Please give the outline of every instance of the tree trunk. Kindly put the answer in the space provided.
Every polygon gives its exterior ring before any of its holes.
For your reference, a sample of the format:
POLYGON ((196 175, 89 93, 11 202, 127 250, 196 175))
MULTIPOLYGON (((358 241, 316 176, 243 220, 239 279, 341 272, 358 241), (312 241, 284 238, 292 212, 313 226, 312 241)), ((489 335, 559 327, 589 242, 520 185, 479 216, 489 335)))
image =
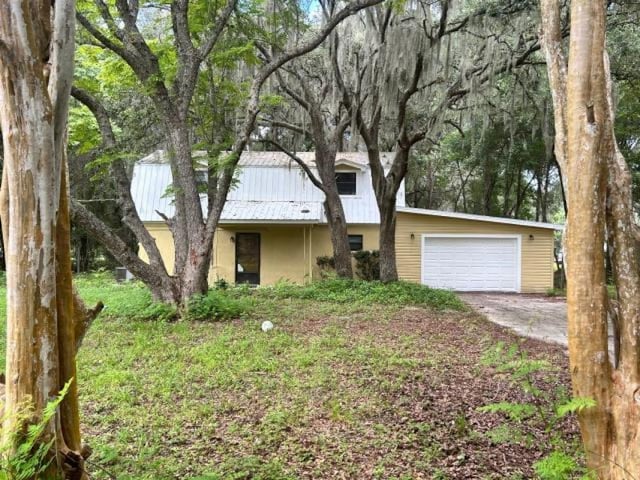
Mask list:
POLYGON ((568 215, 566 243, 567 294, 570 362, 574 396, 594 398, 596 406, 579 412, 579 420, 588 466, 602 480, 619 480, 636 478, 640 469, 640 311, 637 230, 633 213, 629 170, 617 147, 613 127, 614 118, 609 67, 605 47, 605 4, 596 0, 574 0, 571 5, 571 35, 568 69, 565 63, 560 34, 560 7, 556 0, 543 0, 541 4, 543 24, 543 44, 553 96, 556 121, 556 156, 565 180, 568 215), (618 301, 610 305, 607 297, 604 250, 606 231, 618 301), (609 359, 607 321, 609 310, 613 321, 616 350, 612 363, 609 359))
POLYGON ((27 424, 39 421, 48 402, 57 395, 66 382, 72 382, 55 420, 45 428, 42 443, 55 438, 51 461, 44 476, 72 479, 87 479, 81 450, 75 363, 76 349, 76 319, 71 281, 70 234, 66 164, 66 132, 69 96, 73 72, 74 30, 74 0, 60 0, 54 4, 43 6, 29 3, 5 2, 0 5, 0 127, 3 133, 4 165, 0 209, 7 249, 7 367, 3 430, 6 441, 15 448, 20 438, 12 435, 27 428, 27 424), (30 403, 35 414, 26 421, 15 416, 30 403))
POLYGON ((384 199, 380 208, 380 238, 379 242, 380 280, 384 282, 393 282, 398 280, 397 266, 396 261, 395 235, 396 223, 396 198, 394 194, 384 199))
MULTIPOLYGON (((348 238, 346 219, 342 203, 337 191, 330 186, 326 189, 325 196, 325 210, 329 226, 331 239, 333 250, 334 262, 336 273, 340 278, 353 278, 353 273, 350 248, 348 238)), ((334 185, 335 183, 335 174, 334 176, 334 185)))

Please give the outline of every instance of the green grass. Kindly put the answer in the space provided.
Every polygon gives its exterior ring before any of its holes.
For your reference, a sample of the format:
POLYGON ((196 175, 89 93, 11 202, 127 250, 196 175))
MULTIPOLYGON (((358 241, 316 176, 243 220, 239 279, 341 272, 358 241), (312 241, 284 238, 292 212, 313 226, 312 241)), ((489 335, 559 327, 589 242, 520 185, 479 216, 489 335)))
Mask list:
MULTIPOLYGON (((436 478, 445 461, 439 447, 456 417, 432 425, 430 420, 449 415, 443 410, 424 416, 432 390, 447 379, 450 368, 462 368, 465 372, 481 371, 480 362, 459 350, 470 345, 486 348, 492 341, 483 322, 465 309, 455 295, 406 283, 387 285, 377 283, 330 281, 302 287, 285 284, 260 289, 237 288, 212 292, 192 306, 192 317, 203 321, 150 320, 147 314, 155 308, 147 289, 137 283, 117 284, 105 275, 78 277, 76 285, 87 304, 103 301, 106 307, 89 332, 77 357, 84 440, 95 450, 88 466, 93 479, 143 480, 184 478, 284 480, 302 478, 436 478), (276 324, 273 331, 264 334, 259 325, 266 319, 276 324)), ((0 293, 0 309, 4 315, 4 289, 0 293)), ((479 376, 474 372, 468 382, 479 376)))

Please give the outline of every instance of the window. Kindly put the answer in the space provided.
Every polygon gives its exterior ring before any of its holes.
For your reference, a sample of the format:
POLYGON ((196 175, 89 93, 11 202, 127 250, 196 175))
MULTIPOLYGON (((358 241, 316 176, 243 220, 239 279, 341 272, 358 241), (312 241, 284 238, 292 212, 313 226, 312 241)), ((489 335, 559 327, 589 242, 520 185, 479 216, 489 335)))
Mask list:
POLYGON ((195 172, 196 182, 197 188, 200 193, 206 193, 208 188, 208 172, 205 170, 196 170, 195 172))
POLYGON ((359 251, 363 249, 363 235, 348 235, 349 244, 351 252, 352 251, 359 251))
POLYGON ((337 172, 336 175, 336 180, 338 192, 341 195, 356 195, 356 172, 337 172))

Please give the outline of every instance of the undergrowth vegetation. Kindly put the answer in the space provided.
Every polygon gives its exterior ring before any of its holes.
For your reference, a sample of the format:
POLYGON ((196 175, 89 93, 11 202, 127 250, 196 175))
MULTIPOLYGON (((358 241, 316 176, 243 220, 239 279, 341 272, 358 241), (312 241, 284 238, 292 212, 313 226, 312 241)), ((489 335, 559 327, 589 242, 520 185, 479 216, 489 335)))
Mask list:
MULTIPOLYGON (((439 290, 408 282, 396 282, 387 284, 377 281, 326 279, 301 286, 284 280, 274 285, 254 288, 247 285, 232 286, 219 283, 205 295, 193 296, 182 313, 182 319, 193 321, 227 320, 241 317, 266 300, 290 299, 309 300, 340 304, 363 305, 380 304, 398 306, 410 305, 424 307, 440 311, 445 310, 463 311, 465 307, 461 300, 451 291, 439 290)), ((105 304, 104 316, 126 316, 138 320, 151 320, 170 321, 178 318, 178 312, 174 306, 154 302, 148 289, 139 282, 116 283, 108 274, 93 274, 77 277, 76 284, 84 299, 90 304, 102 300, 105 304)))
POLYGON ((499 402, 483 406, 479 410, 486 413, 498 413, 504 416, 505 422, 501 427, 509 429, 509 438, 521 440, 527 436, 522 432, 527 425, 536 425, 543 432, 547 443, 553 448, 550 454, 535 463, 534 469, 540 480, 562 480, 579 477, 585 480, 593 478, 576 459, 581 456, 574 443, 567 443, 558 425, 565 420, 566 416, 595 406, 594 400, 589 398, 570 397, 567 388, 563 385, 556 385, 552 388, 543 388, 544 383, 553 384, 557 369, 546 359, 531 358, 525 350, 516 342, 508 347, 501 341, 495 346, 487 351, 482 360, 483 364, 494 368, 497 374, 508 375, 512 384, 521 390, 524 400, 519 402, 499 402))
POLYGON ((339 279, 328 279, 301 286, 286 282, 281 282, 273 286, 256 289, 255 295, 259 297, 278 298, 290 298, 314 300, 337 303, 362 304, 411 305, 427 307, 437 310, 452 310, 463 311, 465 307, 461 300, 451 291, 433 289, 420 285, 403 281, 385 284, 379 281, 345 280, 339 279))
MULTIPOLYGON (((9 432, 3 432, 3 437, 0 446, 0 480, 25 480, 35 478, 39 480, 53 459, 50 453, 56 439, 54 438, 45 439, 45 433, 53 420, 73 380, 69 380, 58 396, 47 404, 42 413, 42 418, 36 423, 25 428, 34 413, 31 405, 24 405, 20 412, 15 418, 11 418, 13 426, 13 430, 9 432)), ((6 418, 2 418, 2 423, 5 424, 6 418)))

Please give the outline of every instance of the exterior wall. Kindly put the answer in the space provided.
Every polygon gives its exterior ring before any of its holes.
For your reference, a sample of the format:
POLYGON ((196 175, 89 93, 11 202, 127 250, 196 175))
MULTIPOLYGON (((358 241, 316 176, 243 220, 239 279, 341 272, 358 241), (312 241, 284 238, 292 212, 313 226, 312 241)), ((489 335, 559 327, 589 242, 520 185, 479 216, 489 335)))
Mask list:
POLYGON ((480 221, 432 216, 401 212, 397 212, 396 245, 398 272, 400 279, 421 283, 421 249, 422 233, 439 234, 508 234, 521 236, 521 292, 526 293, 542 293, 553 287, 553 262, 554 232, 549 229, 502 224, 480 221), (533 234, 533 241, 528 237, 533 234), (414 238, 410 238, 413 232, 414 238))
MULTIPOLYGON (((224 225, 216 231, 212 261, 209 277, 210 284, 221 278, 230 283, 235 283, 235 244, 233 240, 236 233, 259 233, 261 237, 260 274, 261 285, 269 285, 285 280, 301 284, 320 277, 320 271, 316 264, 316 257, 333 254, 328 226, 324 225, 224 225)), ((166 225, 160 222, 147 222, 146 226, 154 237, 170 271, 173 271, 174 261, 174 249, 172 236, 166 225)), ((378 249, 379 230, 377 225, 354 225, 348 229, 349 234, 363 234, 363 248, 367 250, 378 249)), ((144 261, 149 260, 142 247, 139 255, 144 261)))
POLYGON ((309 225, 262 225, 226 225, 218 229, 215 236, 212 264, 209 276, 209 281, 214 282, 219 279, 223 279, 230 283, 235 283, 235 243, 235 233, 260 233, 260 285, 269 285, 285 280, 297 283, 303 283, 308 280, 310 268, 309 241, 309 225))
MULTIPOLYGON (((174 268, 175 253, 173 239, 170 231, 164 222, 145 222, 144 224, 147 229, 155 240, 169 273, 172 273, 174 268)), ((140 244, 139 255, 143 261, 148 262, 148 256, 143 247, 140 244)))
MULTIPOLYGON (((399 278, 419 283, 421 279, 421 238, 422 233, 483 234, 521 234, 521 290, 525 293, 542 293, 553 286, 553 257, 554 235, 552 230, 461 219, 456 219, 397 212, 396 246, 399 278), (530 240, 528 235, 533 235, 534 239, 530 240)), ((320 277, 320 272, 316 264, 316 257, 333 254, 327 225, 225 225, 216 232, 212 264, 209 277, 210 283, 222 278, 231 283, 235 282, 235 244, 230 239, 238 232, 261 233, 261 284, 266 285, 285 279, 300 284, 320 277)), ((174 269, 174 250, 172 237, 166 225, 161 222, 147 222, 146 226, 154 237, 170 271, 174 269)), ((355 225, 348 227, 349 234, 363 234, 363 249, 370 250, 378 249, 379 235, 379 225, 355 225)), ((140 255, 143 260, 148 261, 146 253, 140 248, 140 255)))

